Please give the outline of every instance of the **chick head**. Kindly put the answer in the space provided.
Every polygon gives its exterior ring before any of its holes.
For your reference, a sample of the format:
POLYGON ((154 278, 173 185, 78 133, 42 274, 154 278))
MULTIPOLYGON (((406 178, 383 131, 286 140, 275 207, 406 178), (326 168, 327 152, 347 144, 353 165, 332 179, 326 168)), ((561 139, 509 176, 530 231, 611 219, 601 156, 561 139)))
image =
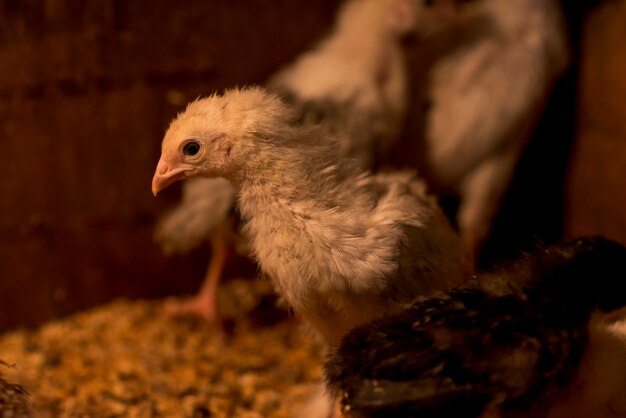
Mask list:
POLYGON ((291 121, 295 120, 294 112, 276 96, 259 87, 228 90, 222 95, 215 95, 194 101, 172 121, 163 139, 161 155, 152 182, 152 190, 154 195, 176 181, 195 177, 236 177, 256 160, 261 152, 261 146, 276 146, 268 140, 280 136, 281 130, 288 129, 291 121))

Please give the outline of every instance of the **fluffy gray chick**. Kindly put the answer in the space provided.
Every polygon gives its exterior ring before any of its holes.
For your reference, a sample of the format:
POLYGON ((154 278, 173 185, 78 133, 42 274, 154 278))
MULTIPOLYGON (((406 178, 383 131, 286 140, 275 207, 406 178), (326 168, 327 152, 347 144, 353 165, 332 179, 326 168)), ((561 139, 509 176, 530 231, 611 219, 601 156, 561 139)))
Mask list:
POLYGON ((297 114, 277 96, 259 88, 230 91, 191 103, 171 124, 163 140, 161 157, 154 176, 152 187, 155 194, 177 180, 199 177, 224 177, 237 189, 238 204, 251 250, 260 266, 286 301, 314 327, 332 345, 337 344, 344 333, 356 325, 405 306, 419 296, 460 283, 468 274, 467 261, 462 244, 433 199, 425 193, 423 184, 407 173, 371 175, 338 155, 336 143, 320 127, 297 124, 297 114))
MULTIPOLYGON (((379 158, 398 135, 403 123, 407 107, 405 58, 401 43, 407 34, 433 18, 439 9, 449 7, 455 0, 440 0, 433 2, 410 0, 351 0, 343 3, 331 32, 315 47, 299 56, 291 63, 271 77, 267 87, 279 93, 297 108, 301 123, 323 123, 327 129, 340 139, 340 155, 355 159, 363 168, 373 168, 379 158)), ((216 305, 216 291, 226 258, 232 251, 232 241, 239 234, 233 226, 239 223, 233 211, 235 192, 231 184, 221 179, 199 178, 184 183, 181 203, 160 219, 155 230, 155 237, 166 253, 186 252, 208 239, 211 244, 211 260, 200 292, 194 297, 180 304, 171 306, 171 313, 196 315, 210 321, 219 321, 219 311, 216 305)))
POLYGON ((477 254, 491 230, 491 225, 510 182, 519 158, 527 143, 554 83, 567 67, 569 59, 569 45, 559 0, 485 0, 477 3, 472 13, 476 19, 467 19, 469 33, 453 52, 442 57, 432 69, 430 93, 431 106, 426 115, 424 170, 437 193, 458 195, 460 200, 457 216, 460 231, 469 248, 477 254))

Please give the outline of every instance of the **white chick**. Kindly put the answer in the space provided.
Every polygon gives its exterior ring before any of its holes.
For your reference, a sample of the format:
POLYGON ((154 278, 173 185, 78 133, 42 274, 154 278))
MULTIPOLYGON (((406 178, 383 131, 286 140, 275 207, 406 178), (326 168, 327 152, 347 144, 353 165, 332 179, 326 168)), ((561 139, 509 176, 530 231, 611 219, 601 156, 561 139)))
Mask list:
POLYGON ((333 346, 352 327, 388 312, 393 312, 422 295, 460 283, 468 276, 468 263, 460 240, 433 199, 426 194, 422 183, 406 173, 371 175, 337 153, 337 145, 322 127, 298 124, 296 112, 276 96, 260 88, 231 91, 191 103, 171 124, 163 140, 161 157, 154 176, 152 187, 155 194, 175 181, 197 177, 224 177, 237 189, 238 205, 252 253, 283 298, 333 346))
MULTIPOLYGON (((302 54, 271 78, 267 86, 287 99, 299 110, 301 123, 322 123, 340 139, 340 155, 355 159, 363 168, 372 168, 377 164, 379 155, 387 149, 402 127, 407 107, 405 61, 401 43, 405 35, 424 24, 435 14, 454 5, 454 0, 423 1, 409 0, 349 0, 340 8, 335 24, 330 33, 313 49, 302 54)), ((180 304, 170 305, 171 313, 196 315, 212 322, 219 322, 219 310, 216 304, 216 292, 226 258, 232 251, 232 241, 239 235, 234 225, 238 225, 237 215, 232 212, 236 194, 232 186, 222 179, 202 179, 189 180, 183 187, 183 197, 181 203, 161 219, 156 227, 155 238, 167 253, 187 251, 208 239, 211 244, 211 260, 200 292, 194 297, 180 304)))
POLYGON ((626 248, 616 242, 597 237, 568 240, 526 255, 513 265, 479 276, 476 280, 438 296, 421 301, 402 313, 359 326, 345 336, 341 345, 325 365, 330 389, 342 399, 344 410, 352 417, 499 417, 602 418, 624 416, 626 395, 624 333, 624 312, 619 310, 626 305, 626 248))
POLYGON ((427 112, 424 138, 423 173, 437 194, 457 195, 460 201, 455 220, 469 249, 477 256, 492 227, 492 223, 513 175, 517 163, 532 133, 554 83, 569 65, 569 49, 566 29, 558 0, 485 0, 475 4, 474 19, 466 19, 468 36, 454 50, 437 61, 431 71, 429 97, 431 105, 427 112))
POLYGON ((332 129, 340 131, 342 154, 355 159, 365 168, 373 167, 398 135, 404 122, 407 104, 407 82, 405 56, 402 44, 404 37, 414 30, 418 31, 439 10, 450 5, 454 0, 440 0, 433 2, 410 0, 351 0, 342 5, 331 33, 311 50, 298 56, 295 61, 276 73, 268 83, 268 88, 280 93, 302 111, 304 119, 322 120, 332 129))

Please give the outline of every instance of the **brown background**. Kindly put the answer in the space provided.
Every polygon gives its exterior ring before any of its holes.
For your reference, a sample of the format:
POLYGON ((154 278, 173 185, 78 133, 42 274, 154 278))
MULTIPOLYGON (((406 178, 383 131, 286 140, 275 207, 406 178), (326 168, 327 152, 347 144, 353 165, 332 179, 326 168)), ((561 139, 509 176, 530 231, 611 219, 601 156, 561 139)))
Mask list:
MULTIPOLYGON (((330 25, 338 0, 304 2, 297 0, 253 0, 191 0, 181 3, 164 1, 0 0, 0 329, 37 323, 119 297, 157 297, 194 292, 204 272, 207 250, 205 246, 186 256, 164 257, 150 238, 156 217, 178 198, 177 187, 155 200, 150 193, 150 182, 165 127, 186 101, 225 87, 262 82, 276 69, 317 40, 330 25)), ((626 242, 625 196, 622 183, 626 172, 626 56, 623 41, 626 37, 626 0, 608 3, 588 16, 582 33, 580 74, 575 68, 561 84, 536 140, 525 154, 492 243, 522 241, 529 236, 551 240, 563 235, 600 233, 626 242), (573 138, 572 155, 567 151, 573 138)), ((409 45, 414 75, 423 59, 416 43, 409 45)), ((413 84, 414 102, 419 103, 419 82, 413 84)), ((418 116, 408 125, 408 133, 417 129, 418 116)))

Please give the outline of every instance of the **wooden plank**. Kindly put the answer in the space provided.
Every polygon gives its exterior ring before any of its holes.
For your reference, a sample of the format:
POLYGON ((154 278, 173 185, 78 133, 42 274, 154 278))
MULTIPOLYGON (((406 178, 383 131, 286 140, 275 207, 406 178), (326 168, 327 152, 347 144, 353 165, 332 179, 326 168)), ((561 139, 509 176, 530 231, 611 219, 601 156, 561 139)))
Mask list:
POLYGON ((578 133, 572 149, 566 195, 566 232, 569 236, 600 234, 626 243, 626 194, 623 189, 626 178, 626 80, 626 51, 623 47, 623 41, 626 37, 626 27, 622 24, 626 19, 626 1, 615 1, 606 3, 589 16, 583 35, 581 55, 580 92, 578 133))

